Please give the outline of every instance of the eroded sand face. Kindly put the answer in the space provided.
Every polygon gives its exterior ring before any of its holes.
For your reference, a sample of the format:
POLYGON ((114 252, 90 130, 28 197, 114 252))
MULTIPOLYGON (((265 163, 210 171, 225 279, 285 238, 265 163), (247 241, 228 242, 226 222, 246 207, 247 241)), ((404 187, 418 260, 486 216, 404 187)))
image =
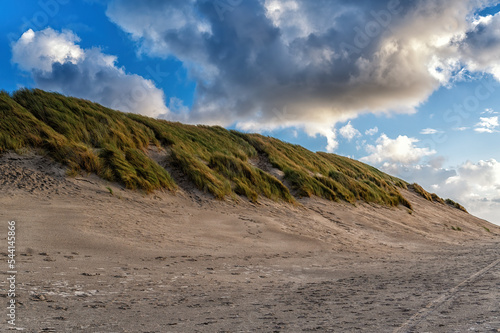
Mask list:
MULTIPOLYGON (((163 193, 147 196, 124 190, 115 184, 108 184, 93 176, 65 179, 63 170, 44 159, 34 156, 3 155, 0 159, 0 219, 1 253, 6 253, 7 220, 17 220, 17 326, 29 332, 300 332, 304 331, 333 332, 490 332, 500 330, 500 265, 494 264, 499 257, 499 228, 454 209, 428 202, 409 192, 403 194, 411 200, 415 210, 381 208, 360 203, 356 207, 343 203, 332 203, 315 199, 303 199, 300 207, 264 201, 259 205, 242 202, 217 202, 186 185, 178 194, 163 193), (461 232, 451 230, 451 226, 460 227, 461 232)), ((6 296, 7 280, 1 279, 2 295, 6 296)))

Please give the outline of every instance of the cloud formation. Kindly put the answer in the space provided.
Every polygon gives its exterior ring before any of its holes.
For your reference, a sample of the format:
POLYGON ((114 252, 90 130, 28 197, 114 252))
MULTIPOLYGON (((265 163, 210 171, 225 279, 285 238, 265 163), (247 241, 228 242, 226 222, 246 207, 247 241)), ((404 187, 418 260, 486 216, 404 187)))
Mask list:
POLYGON ((181 0, 159 1, 108 0, 106 13, 108 18, 126 32, 136 43, 139 53, 162 58, 174 57, 182 62, 196 86, 194 102, 190 110, 182 106, 182 101, 173 100, 178 112, 169 112, 164 93, 150 81, 116 66, 116 57, 102 53, 98 48, 82 49, 78 44, 80 39, 70 31, 57 32, 49 28, 38 32, 29 30, 12 46, 13 60, 21 69, 31 72, 38 87, 90 99, 111 107, 184 122, 229 125, 235 124, 241 130, 258 131, 289 127, 301 128, 311 135, 321 134, 327 138, 327 150, 332 151, 337 147, 336 124, 353 119, 363 113, 412 113, 437 89, 462 79, 467 71, 488 73, 500 80, 500 14, 479 17, 473 13, 493 2, 488 0, 456 0, 451 7, 446 0, 380 0, 368 1, 330 0, 244 0, 227 1, 181 0))
POLYGON ((498 132, 497 128, 500 126, 499 121, 499 117, 497 116, 493 116, 495 117, 480 117, 480 122, 476 124, 474 129, 476 132, 485 133, 493 133, 498 132))
POLYGON ((400 177, 404 177, 408 182, 416 182, 427 189, 431 189, 442 197, 451 198, 465 206, 472 214, 479 216, 500 225, 500 219, 498 213, 500 209, 500 163, 494 159, 482 161, 475 163, 469 161, 453 168, 446 169, 434 167, 430 165, 422 165, 404 166, 396 164, 388 164, 382 165, 382 169, 395 175, 400 177))
POLYGON ((499 114, 499 113, 495 111, 491 108, 487 108, 482 112, 480 113, 483 114, 487 114, 491 115, 495 114, 499 114))
POLYGON ((434 150, 418 147, 419 140, 400 135, 397 139, 391 139, 383 133, 374 145, 365 145, 365 149, 370 155, 360 159, 373 165, 381 170, 411 183, 416 182, 427 190, 436 192, 439 196, 457 201, 466 207, 470 213, 500 225, 500 219, 498 213, 500 209, 500 162, 494 159, 481 160, 476 163, 469 161, 457 166, 442 168, 446 159, 442 156, 438 156, 434 150))
POLYGON ((431 128, 426 128, 422 130, 421 130, 420 134, 425 135, 431 135, 439 133, 443 133, 441 132, 443 131, 431 128))
POLYGON ((490 15, 482 17, 477 17, 471 22, 471 27, 465 34, 463 39, 458 43, 460 55, 471 71, 481 71, 491 73, 498 80, 500 80, 500 12, 495 15, 490 15))
POLYGON ((458 196, 463 202, 469 206, 470 211, 487 219, 492 222, 500 224, 500 219, 498 213, 500 209, 500 163, 494 159, 484 161, 480 161, 476 163, 466 162, 457 169, 457 175, 447 179, 443 188, 448 194, 458 196))
POLYGON ((168 114, 169 110, 165 105, 165 100, 163 91, 155 87, 153 83, 138 75, 126 73, 124 69, 116 66, 116 57, 102 53, 99 48, 83 49, 77 44, 81 39, 70 31, 59 32, 47 27, 46 29, 36 32, 30 29, 23 34, 18 41, 12 44, 12 59, 22 70, 30 72, 37 86, 42 89, 56 91, 73 96, 88 99, 102 104, 108 107, 128 112, 133 112, 155 117, 168 114))
POLYGON ((154 1, 111 0, 107 10, 108 17, 125 31, 138 43, 140 52, 159 57, 173 56, 183 62, 197 85, 193 108, 177 120, 226 125, 236 124, 243 130, 258 130, 292 126, 304 128, 308 133, 326 135, 330 151, 336 147, 334 124, 352 119, 364 112, 412 112, 438 88, 460 78, 464 70, 487 72, 500 79, 498 65, 498 45, 500 16, 476 17, 472 15, 478 8, 488 5, 488 0, 456 0, 452 6, 444 0, 401 1, 395 0, 353 2, 346 0, 325 1, 289 0, 258 0, 219 2, 192 0, 154 1))
POLYGON ((365 131, 365 135, 372 136, 378 133, 379 130, 377 126, 376 126, 373 128, 369 129, 365 131))
POLYGON ((419 162, 422 158, 436 154, 436 151, 428 148, 421 148, 414 145, 420 141, 418 139, 400 135, 395 139, 390 139, 386 134, 382 134, 376 141, 376 145, 366 145, 365 150, 371 154, 360 159, 361 161, 372 164, 379 165, 383 163, 397 163, 407 165, 419 162))
POLYGON ((358 130, 353 127, 350 121, 347 124, 339 129, 339 134, 343 137, 350 141, 354 138, 356 137, 360 137, 362 135, 361 134, 358 130))

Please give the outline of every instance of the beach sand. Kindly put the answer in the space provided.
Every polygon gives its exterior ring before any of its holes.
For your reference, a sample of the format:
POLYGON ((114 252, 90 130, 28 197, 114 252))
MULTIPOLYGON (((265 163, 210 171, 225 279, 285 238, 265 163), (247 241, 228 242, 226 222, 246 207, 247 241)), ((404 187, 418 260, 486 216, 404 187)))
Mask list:
POLYGON ((0 253, 5 263, 0 295, 7 302, 7 222, 16 220, 16 327, 26 332, 481 332, 500 332, 500 228, 451 207, 428 201, 406 190, 402 194, 412 202, 413 212, 404 207, 388 208, 358 202, 356 206, 313 198, 300 199, 297 205, 262 200, 258 205, 243 199, 218 201, 192 187, 188 182, 178 181, 182 188, 175 194, 169 192, 149 194, 128 190, 90 175, 68 178, 61 167, 47 159, 30 153, 22 156, 10 153, 0 157, 0 253))

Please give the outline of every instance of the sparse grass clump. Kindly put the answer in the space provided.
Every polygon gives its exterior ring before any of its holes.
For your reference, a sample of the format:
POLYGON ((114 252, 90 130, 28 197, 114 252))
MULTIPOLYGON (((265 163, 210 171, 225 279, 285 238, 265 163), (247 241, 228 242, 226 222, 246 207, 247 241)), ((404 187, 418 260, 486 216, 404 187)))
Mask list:
POLYGON ((463 206, 456 202, 450 199, 446 199, 445 202, 447 204, 450 206, 463 211, 467 213, 467 210, 463 206))
POLYGON ((431 194, 423 189, 421 186, 415 183, 411 185, 410 184, 410 188, 414 190, 414 191, 425 199, 429 201, 433 202, 433 198, 431 194))
POLYGON ((123 151, 110 146, 102 149, 99 155, 102 165, 98 172, 99 175, 108 180, 123 183, 128 189, 142 189, 149 192, 162 188, 171 189, 175 189, 175 183, 167 171, 152 160, 147 157, 143 152, 132 148, 128 148, 123 151))
POLYGON ((335 201, 337 198, 334 192, 319 180, 315 177, 310 176, 305 172, 301 170, 297 170, 290 168, 286 168, 283 170, 285 175, 285 179, 288 180, 292 187, 296 192, 298 196, 303 197, 307 197, 316 196, 324 198, 330 200, 335 201))
POLYGON ((433 201, 437 202, 441 204, 445 204, 445 201, 440 197, 436 194, 435 193, 431 193, 432 201, 433 201))
POLYGON ((413 189, 413 191, 421 196, 427 200, 433 202, 437 202, 444 205, 444 204, 448 204, 448 205, 460 210, 467 212, 467 210, 461 205, 457 203, 450 199, 448 199, 444 200, 434 193, 430 193, 426 191, 420 186, 418 184, 414 183, 409 186, 410 189, 413 189))

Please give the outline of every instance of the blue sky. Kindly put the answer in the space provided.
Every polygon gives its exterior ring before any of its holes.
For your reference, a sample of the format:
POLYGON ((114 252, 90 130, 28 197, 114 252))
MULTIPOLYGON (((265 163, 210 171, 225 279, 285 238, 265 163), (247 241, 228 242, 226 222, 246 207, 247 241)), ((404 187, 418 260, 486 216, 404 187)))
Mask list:
POLYGON ((457 0, 451 8, 445 0, 400 1, 294 0, 172 0, 168 1, 96 0, 25 0, 5 3, 0 16, 0 88, 11 92, 22 87, 35 87, 89 99, 123 111, 190 123, 216 124, 245 131, 258 132, 302 145, 314 151, 328 151, 358 159, 411 182, 416 181, 429 190, 461 202, 474 214, 500 224, 500 93, 500 6, 497 1, 457 0))

